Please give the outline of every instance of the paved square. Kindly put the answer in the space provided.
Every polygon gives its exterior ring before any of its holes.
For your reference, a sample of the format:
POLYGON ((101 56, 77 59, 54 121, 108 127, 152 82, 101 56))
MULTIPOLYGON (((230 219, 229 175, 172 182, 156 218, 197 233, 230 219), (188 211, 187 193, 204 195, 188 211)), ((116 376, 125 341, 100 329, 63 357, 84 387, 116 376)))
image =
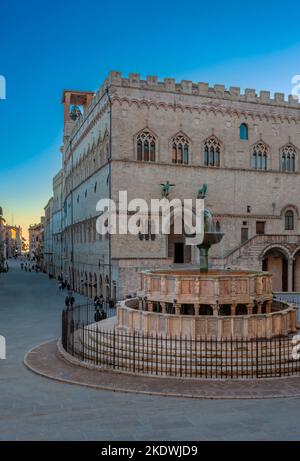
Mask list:
MULTIPOLYGON (((24 354, 37 344, 56 338, 60 335, 60 316, 65 294, 60 293, 56 280, 50 281, 46 275, 20 272, 19 264, 10 262, 11 269, 8 274, 0 274, 0 334, 5 336, 7 341, 7 361, 0 361, 0 440, 180 440, 300 440, 299 420, 300 402, 298 398, 285 399, 240 401, 232 400, 223 401, 179 399, 129 394, 119 394, 63 384, 37 376, 26 369, 23 363, 24 354)), ((77 301, 83 299, 76 295, 77 301)))

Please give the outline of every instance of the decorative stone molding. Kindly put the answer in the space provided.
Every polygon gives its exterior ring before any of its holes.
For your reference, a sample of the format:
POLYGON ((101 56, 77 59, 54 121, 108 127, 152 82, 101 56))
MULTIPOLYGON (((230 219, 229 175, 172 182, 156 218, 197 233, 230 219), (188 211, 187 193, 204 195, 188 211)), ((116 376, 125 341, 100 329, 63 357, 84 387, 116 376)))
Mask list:
POLYGON ((152 100, 138 99, 122 97, 115 95, 112 100, 112 103, 119 103, 120 106, 126 104, 130 107, 135 105, 140 108, 144 105, 149 109, 152 107, 158 110, 160 109, 194 113, 200 114, 201 112, 205 112, 207 114, 212 113, 216 116, 217 112, 223 116, 250 118, 254 121, 257 118, 260 122, 264 119, 267 121, 274 120, 274 122, 279 121, 284 121, 299 123, 300 117, 295 115, 279 114, 279 113, 270 115, 270 113, 262 111, 254 111, 246 110, 246 111, 234 109, 230 107, 218 106, 216 102, 214 106, 209 106, 205 104, 193 105, 194 106, 187 105, 183 105, 179 103, 156 102, 152 100))
MULTIPOLYGON (((139 331, 148 334, 156 334, 177 337, 204 338, 253 338, 274 337, 297 332, 297 308, 293 305, 286 303, 273 303, 273 307, 279 309, 271 313, 254 315, 249 313, 249 315, 223 316, 213 315, 209 316, 189 315, 180 315, 177 307, 177 313, 173 314, 159 313, 138 310, 138 300, 130 300, 122 301, 118 306, 117 319, 117 329, 129 331, 127 332, 139 331)), ((251 305, 248 309, 252 309, 251 305)))
POLYGON ((243 304, 245 305, 253 303, 253 299, 258 303, 272 300, 272 278, 271 274, 264 272, 238 271, 212 271, 207 274, 196 271, 174 271, 154 270, 141 273, 141 289, 138 295, 142 297, 146 296, 149 301, 160 302, 173 303, 175 297, 177 303, 181 304, 222 305, 243 304))

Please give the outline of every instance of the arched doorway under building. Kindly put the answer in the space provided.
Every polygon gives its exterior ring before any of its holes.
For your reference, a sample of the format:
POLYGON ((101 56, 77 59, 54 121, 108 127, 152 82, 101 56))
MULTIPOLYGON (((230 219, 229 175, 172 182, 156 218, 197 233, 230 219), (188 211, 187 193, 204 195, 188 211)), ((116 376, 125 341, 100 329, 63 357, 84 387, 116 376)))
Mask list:
POLYGON ((272 275, 272 283, 274 292, 284 292, 288 291, 288 257, 282 249, 277 247, 273 247, 267 251, 264 255, 262 262, 262 270, 270 272, 272 275))
POLYGON ((294 255, 293 262, 293 291, 298 292, 300 292, 300 249, 298 249, 294 255))

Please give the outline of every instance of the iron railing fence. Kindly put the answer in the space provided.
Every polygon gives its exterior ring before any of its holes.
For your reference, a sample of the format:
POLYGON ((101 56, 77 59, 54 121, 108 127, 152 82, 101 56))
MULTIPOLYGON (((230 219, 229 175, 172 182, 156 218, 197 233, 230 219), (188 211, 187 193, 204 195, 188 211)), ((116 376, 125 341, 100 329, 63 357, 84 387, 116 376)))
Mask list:
MULTIPOLYGON (((155 334, 151 335, 135 331, 130 333, 113 329, 104 329, 100 322, 96 323, 94 318, 95 310, 93 305, 89 304, 62 311, 62 345, 67 352, 81 361, 94 364, 109 369, 126 372, 160 376, 166 376, 186 378, 226 379, 235 379, 246 378, 251 379, 290 376, 300 374, 300 362, 297 357, 295 346, 295 341, 292 336, 250 339, 246 338, 206 338, 174 337, 155 334)), ((117 311, 107 305, 103 306, 108 318, 115 315, 117 311)))

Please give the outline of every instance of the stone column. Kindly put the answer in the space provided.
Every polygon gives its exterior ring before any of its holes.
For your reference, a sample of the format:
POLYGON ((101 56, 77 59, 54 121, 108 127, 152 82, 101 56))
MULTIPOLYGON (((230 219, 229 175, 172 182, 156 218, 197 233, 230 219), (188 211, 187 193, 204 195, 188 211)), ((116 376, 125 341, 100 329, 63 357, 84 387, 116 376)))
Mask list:
POLYGON ((257 314, 260 315, 262 314, 262 304, 260 301, 257 305, 257 314))
POLYGON ((153 302, 149 302, 147 303, 148 309, 149 312, 153 312, 153 302))
POLYGON ((215 305, 211 305, 213 312, 213 316, 218 316, 219 314, 219 305, 217 304, 215 305))
POLYGON ((162 276, 161 279, 161 291, 162 295, 166 295, 168 290, 167 289, 167 278, 166 276, 162 276))
POLYGON ((194 304, 194 315, 199 316, 200 314, 200 304, 194 304))
POLYGON ((179 278, 177 278, 179 277, 175 278, 175 298, 179 297, 181 293, 181 282, 179 278))
POLYGON ((253 304, 247 304, 247 315, 253 315, 253 308, 254 308, 253 304))
POLYGON ((293 258, 289 258, 288 263, 288 292, 292 292, 293 290, 293 262, 294 264, 293 258))
POLYGON ((266 304, 266 314, 270 314, 272 309, 272 301, 270 300, 271 301, 267 301, 266 304))
POLYGON ((236 304, 232 304, 231 307, 231 316, 235 316, 236 314, 236 310, 237 306, 236 304))
POLYGON ((141 312, 143 309, 143 301, 140 297, 139 300, 139 306, 138 308, 141 312))
POLYGON ((294 311, 292 311, 289 313, 290 319, 290 325, 291 333, 296 333, 297 331, 297 307, 298 306, 294 305, 294 311))
POLYGON ((175 314, 177 315, 181 315, 181 305, 180 303, 176 303, 174 304, 175 310, 175 314))
POLYGON ((160 305, 161 307, 161 311, 164 315, 166 312, 166 303, 165 302, 161 302, 160 305))

